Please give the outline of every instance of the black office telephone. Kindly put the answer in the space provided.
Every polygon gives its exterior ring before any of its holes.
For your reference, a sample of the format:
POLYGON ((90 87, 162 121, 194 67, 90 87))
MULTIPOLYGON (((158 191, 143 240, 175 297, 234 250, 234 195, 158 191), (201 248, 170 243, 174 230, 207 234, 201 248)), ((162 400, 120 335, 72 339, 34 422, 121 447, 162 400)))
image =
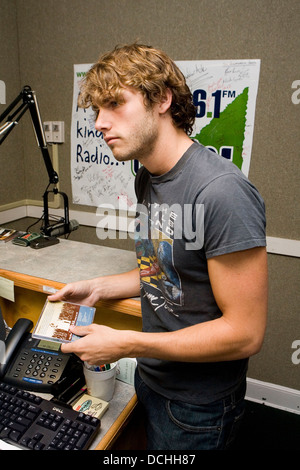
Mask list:
MULTIPOLYGON (((67 397, 69 391, 76 393, 84 384, 84 379, 82 363, 78 357, 72 354, 65 354, 60 351, 60 343, 39 340, 31 337, 30 332, 33 326, 32 320, 24 318, 19 318, 5 339, 4 353, 2 354, 0 368, 0 380, 7 383, 29 391, 33 391, 43 393, 49 393, 62 400, 64 393, 67 397)), ((3 324, 2 314, 0 309, 0 320, 3 324)))

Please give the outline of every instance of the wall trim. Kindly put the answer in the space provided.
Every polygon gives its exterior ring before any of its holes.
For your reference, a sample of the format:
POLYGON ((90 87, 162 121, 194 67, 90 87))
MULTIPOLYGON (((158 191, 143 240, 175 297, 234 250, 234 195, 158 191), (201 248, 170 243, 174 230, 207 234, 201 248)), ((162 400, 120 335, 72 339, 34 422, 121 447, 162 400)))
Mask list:
POLYGON ((260 381, 251 378, 247 378, 247 385, 246 398, 247 400, 262 404, 300 415, 300 391, 298 390, 285 387, 270 383, 260 381))
MULTIPOLYGON (((133 232, 132 217, 121 214, 117 219, 112 215, 101 215, 98 209, 94 212, 70 210, 70 220, 75 219, 82 225, 101 228, 102 227, 109 229, 118 230, 122 232, 133 232)), ((0 226, 9 222, 26 217, 40 218, 42 214, 42 201, 25 200, 14 203, 5 205, 0 207, 0 226)), ((294 257, 300 257, 300 240, 295 240, 283 238, 267 236, 267 249, 268 253, 294 257)), ((52 214, 56 216, 63 217, 63 209, 59 209, 55 208, 56 205, 55 200, 53 205, 49 205, 52 214)))
POLYGON ((268 253, 271 253, 284 255, 289 256, 300 257, 300 240, 284 239, 283 238, 271 237, 267 236, 267 249, 268 253))

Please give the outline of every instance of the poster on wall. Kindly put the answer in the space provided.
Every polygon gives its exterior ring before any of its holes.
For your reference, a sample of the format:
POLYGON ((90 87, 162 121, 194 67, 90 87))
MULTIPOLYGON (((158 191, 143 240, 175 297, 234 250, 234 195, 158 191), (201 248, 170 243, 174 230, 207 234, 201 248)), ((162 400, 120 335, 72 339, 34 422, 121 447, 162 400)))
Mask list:
MULTIPOLYGON (((193 95, 193 99, 197 112, 192 137, 224 158, 231 160, 247 177, 249 173, 254 125, 256 100, 258 87, 260 67, 260 60, 179 61, 175 62, 184 74, 193 95)), ((80 83, 92 64, 74 65, 74 81, 72 115, 71 132, 71 175, 73 203, 96 207, 133 207, 136 202, 134 190, 134 180, 138 165, 138 161, 122 162, 117 162, 103 138, 103 134, 95 129, 95 112, 91 109, 80 109, 77 104, 80 83)))
POLYGON ((258 86, 260 66, 260 60, 249 60, 223 61, 181 61, 176 63, 186 77, 187 83, 193 94, 193 100, 198 111, 192 136, 205 146, 236 164, 247 177, 249 172, 253 135, 256 100, 258 86))
POLYGON ((74 76, 73 99, 71 131, 71 176, 73 203, 97 207, 103 205, 118 207, 120 202, 132 206, 136 201, 134 190, 134 162, 117 162, 103 138, 103 134, 95 129, 95 113, 91 108, 83 109, 78 107, 77 102, 80 89, 80 83, 92 65, 93 64, 85 64, 81 65, 74 65, 74 76))

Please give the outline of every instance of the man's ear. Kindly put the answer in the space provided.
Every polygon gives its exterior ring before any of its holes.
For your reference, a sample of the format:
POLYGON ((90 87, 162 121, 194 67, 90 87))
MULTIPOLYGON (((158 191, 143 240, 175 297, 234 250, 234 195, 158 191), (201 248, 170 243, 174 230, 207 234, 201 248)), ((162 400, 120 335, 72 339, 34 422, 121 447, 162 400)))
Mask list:
POLYGON ((171 91, 168 87, 165 92, 164 96, 162 96, 159 105, 159 112, 162 114, 166 113, 170 108, 172 103, 172 100, 173 96, 171 91))

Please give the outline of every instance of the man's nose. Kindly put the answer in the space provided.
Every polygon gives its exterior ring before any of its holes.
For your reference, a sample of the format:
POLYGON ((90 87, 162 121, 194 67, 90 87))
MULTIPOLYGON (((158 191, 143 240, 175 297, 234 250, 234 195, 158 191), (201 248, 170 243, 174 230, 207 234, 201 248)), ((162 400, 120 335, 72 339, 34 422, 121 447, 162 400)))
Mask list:
POLYGON ((106 110, 100 109, 102 110, 99 110, 96 120, 95 125, 96 130, 100 131, 109 130, 111 127, 111 123, 109 119, 108 114, 104 111, 106 110))

